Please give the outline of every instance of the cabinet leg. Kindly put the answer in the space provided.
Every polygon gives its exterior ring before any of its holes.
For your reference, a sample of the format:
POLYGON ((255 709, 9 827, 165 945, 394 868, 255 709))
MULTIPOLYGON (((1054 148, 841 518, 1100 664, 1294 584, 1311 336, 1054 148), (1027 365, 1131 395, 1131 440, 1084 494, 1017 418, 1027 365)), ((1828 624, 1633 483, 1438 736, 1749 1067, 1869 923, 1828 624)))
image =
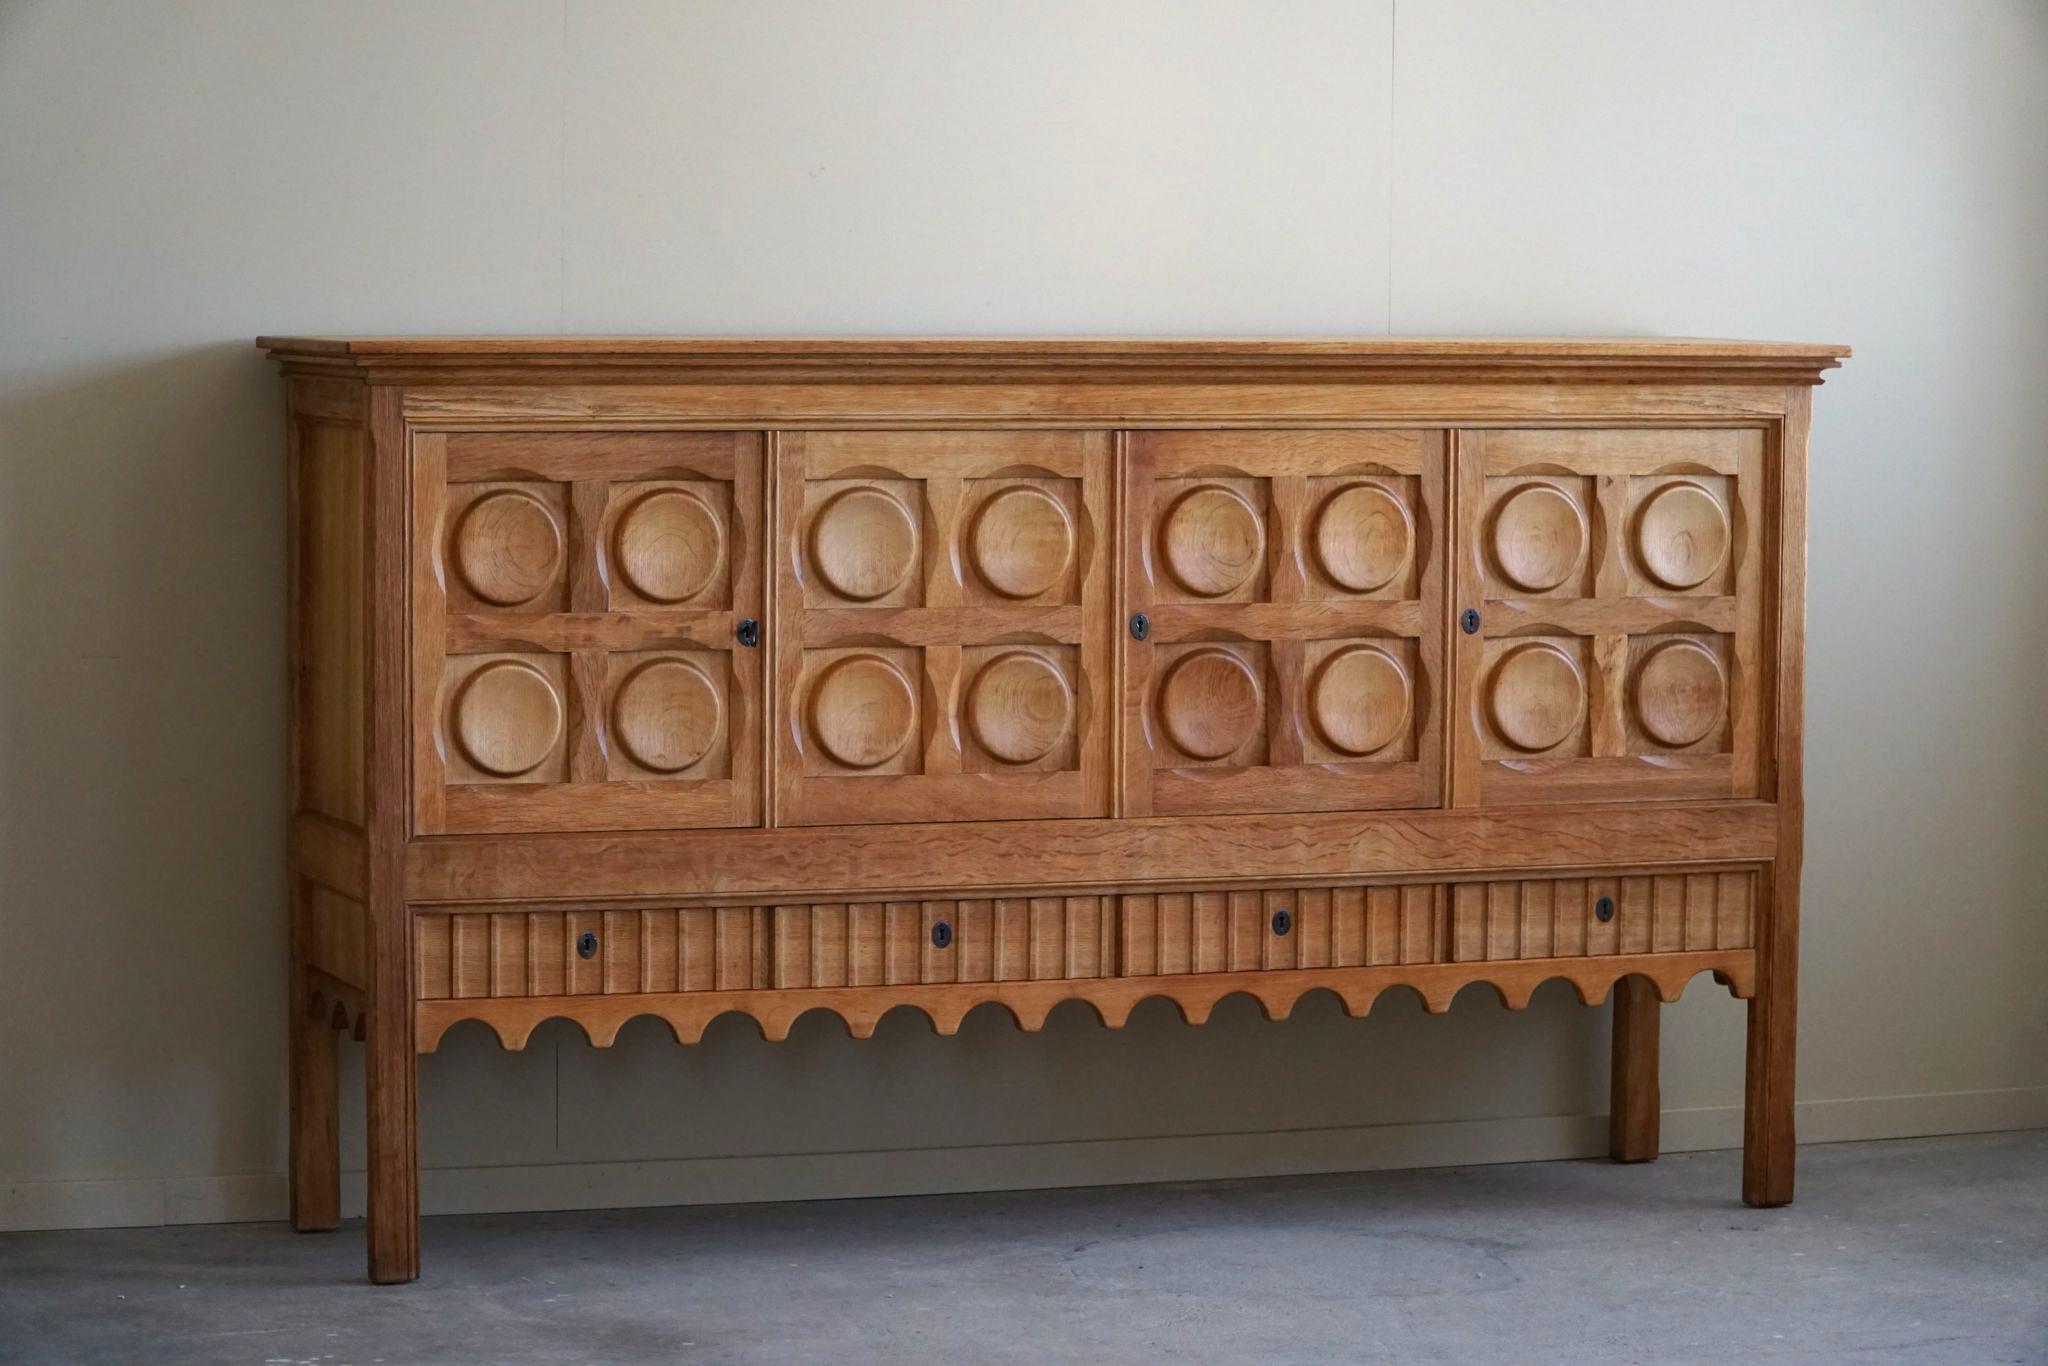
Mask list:
POLYGON ((1661 1004, 1651 981, 1639 975, 1627 975, 1615 985, 1613 1007, 1610 1124, 1610 1157, 1617 1162, 1648 1162, 1658 1158, 1660 1113, 1659 1062, 1661 1004))
POLYGON ((1775 867, 1766 874, 1764 933, 1759 948, 1758 983, 1748 1008, 1743 1191, 1744 1202, 1757 1208, 1787 1205, 1794 1199, 1797 939, 1797 877, 1775 867))
POLYGON ((290 1205, 293 1228, 302 1231, 332 1230, 339 1223, 339 1119, 337 1066, 338 1034, 327 1019, 314 1019, 305 1000, 295 1001, 290 1028, 290 1205))
POLYGON ((416 1103, 416 1059, 408 1014, 397 1010, 376 1011, 373 1007, 366 1037, 367 1129, 367 1212, 370 1280, 381 1285, 415 1280, 419 1273, 418 1178, 416 1103))
POLYGON ((315 1011, 307 977, 311 931, 309 923, 311 888, 304 878, 294 875, 288 881, 290 953, 288 968, 288 1055, 289 1198, 292 1227, 300 1231, 329 1231, 339 1224, 339 1103, 337 1069, 338 1037, 329 1019, 315 1011))

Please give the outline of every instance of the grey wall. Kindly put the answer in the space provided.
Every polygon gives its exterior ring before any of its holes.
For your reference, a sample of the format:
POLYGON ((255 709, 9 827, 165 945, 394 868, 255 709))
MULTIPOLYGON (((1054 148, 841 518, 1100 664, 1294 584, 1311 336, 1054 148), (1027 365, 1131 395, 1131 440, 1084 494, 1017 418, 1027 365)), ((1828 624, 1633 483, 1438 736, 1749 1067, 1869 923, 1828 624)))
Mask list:
MULTIPOLYGON (((247 342, 258 332, 1496 332, 1701 334, 1853 342, 1858 357, 1820 392, 1814 437, 1806 962, 1801 1093, 1810 1138, 2048 1123, 2047 707, 2048 495, 2048 7, 2035 3, 1334 3, 592 3, 0 3, 0 32, 0 1226, 277 1216, 282 1192, 280 388, 247 342)), ((603 1054, 560 1025, 510 1055, 467 1026, 422 1067, 429 1208, 483 1208, 1062 1182, 1591 1152, 1604 1102, 1604 1018, 1553 983, 1520 1018, 1472 992, 1437 1020, 1403 996, 1356 1023, 1323 998, 1277 1026, 1236 1000, 1198 1031, 1155 1002, 1117 1034, 1070 1006, 1034 1037, 983 1011, 952 1041, 899 1014, 863 1045, 816 1016, 776 1047, 729 1019, 689 1051, 643 1020, 603 1054)), ((1702 983, 1667 1015, 1665 1102, 1671 1147, 1736 1139, 1743 1009, 1702 983)))

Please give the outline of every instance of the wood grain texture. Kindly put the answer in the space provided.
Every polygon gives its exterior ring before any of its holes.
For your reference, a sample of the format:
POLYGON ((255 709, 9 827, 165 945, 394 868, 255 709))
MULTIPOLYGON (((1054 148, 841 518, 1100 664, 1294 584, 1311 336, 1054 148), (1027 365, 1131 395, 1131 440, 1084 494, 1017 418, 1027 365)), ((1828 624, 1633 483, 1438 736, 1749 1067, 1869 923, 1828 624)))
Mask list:
POLYGON ((412 783, 414 828, 424 834, 745 825, 761 820, 760 742, 765 727, 761 651, 736 641, 741 620, 759 620, 763 609, 764 441, 754 433, 635 433, 593 442, 587 434, 422 433, 413 438, 411 464, 412 783))
POLYGON ((1758 514, 1768 426, 1714 430, 1632 429, 1493 430, 1461 433, 1456 469, 1458 517, 1455 599, 1478 623, 1455 644, 1458 701, 1452 706, 1455 804, 1656 800, 1756 795, 1763 748, 1765 562, 1774 539, 1758 514))
POLYGON ((1364 1016, 1382 993, 1401 986, 1415 991, 1433 1015, 1446 1012, 1462 989, 1483 982, 1511 1009, 1522 1009, 1542 982, 1570 981, 1585 1004, 1599 1003, 1615 982, 1634 972, 1654 982, 1661 1001, 1676 1001, 1691 978, 1709 972, 1741 998, 1753 989, 1756 956, 1750 951, 1521 961, 1510 964, 1445 964, 1234 972, 1216 971, 1174 977, 1006 980, 977 983, 896 986, 884 992, 862 987, 581 998, 565 997, 417 1003, 422 1051, 433 1051, 452 1026, 475 1019, 491 1029, 506 1048, 521 1049, 538 1025, 554 1017, 573 1020, 595 1046, 610 1046, 625 1023, 645 1015, 664 1020, 681 1043, 696 1043, 713 1020, 729 1012, 753 1018, 769 1041, 784 1040, 798 1019, 813 1010, 839 1016, 855 1038, 870 1038, 884 1013, 903 1005, 924 1012, 939 1034, 955 1034, 967 1013, 984 1004, 1000 1005, 1027 1031, 1037 1031, 1055 1006, 1074 999, 1088 1004, 1107 1027, 1121 1027, 1138 1004, 1155 997, 1170 1002, 1188 1024, 1204 1023, 1223 998, 1242 993, 1257 1001, 1268 1019, 1285 1019, 1304 995, 1318 990, 1333 993, 1352 1017, 1364 1016))
POLYGON ((317 890, 306 878, 291 876, 289 899, 292 966, 288 972, 289 1105, 288 1109, 290 1221, 298 1231, 319 1231, 335 1228, 340 1220, 340 1116, 335 1031, 312 990, 311 975, 302 965, 318 957, 311 894, 317 890))
POLYGON ((989 895, 1054 886, 1082 889, 1353 876, 1445 873, 1497 869, 1557 870, 1611 866, 1619 853, 1641 863, 1735 863, 1771 858, 1780 834, 1776 809, 1764 802, 1699 802, 1650 807, 1613 803, 1577 808, 1428 811, 1359 815, 1340 812, 1258 816, 913 824, 892 828, 887 859, 877 859, 874 831, 848 828, 501 837, 415 842, 406 847, 408 898, 416 905, 603 898, 771 900, 799 889, 809 896, 857 897, 943 887, 989 895))
POLYGON ((293 806, 360 827, 364 820, 364 729, 366 494, 368 443, 357 395, 357 420, 346 423, 332 406, 317 418, 293 410, 288 457, 292 500, 289 605, 293 712, 289 732, 293 755, 293 806))
POLYGON ((293 1218, 331 1222, 336 1037, 368 1045, 370 1271, 383 1282, 418 1273, 415 1057, 458 1019, 480 1018, 516 1046, 540 1019, 564 1014, 604 1041, 634 1014, 657 1014, 688 1039, 727 1009, 751 1014, 773 1038, 814 1007, 866 1034, 893 1004, 922 1007, 948 1033, 976 1003, 999 1002, 1032 1029, 1059 1000, 1084 999, 1113 1024, 1153 994, 1197 1020, 1238 989, 1283 1015, 1304 990, 1331 989, 1356 1013, 1391 985, 1414 987, 1433 1011, 1479 980, 1517 1004, 1549 976, 1616 998, 1613 1151, 1626 1160, 1655 1155, 1657 1003, 1706 970, 1751 996, 1743 1195, 1755 1205, 1790 1200, 1800 829, 1805 466, 1812 388, 1847 348, 1683 339, 861 339, 265 339, 287 374, 293 1218))
POLYGON ((777 440, 775 566, 774 824, 792 826, 1106 816, 1110 810, 1113 675, 1110 439, 1103 433, 931 432, 790 434, 777 440))
POLYGON ((1228 429, 1326 428, 1335 423, 1390 427, 1508 424, 1582 426, 1588 422, 1722 425, 1783 418, 1786 390, 1773 383, 1659 383, 1640 377, 1627 383, 1515 380, 1477 374, 1412 383, 1370 378, 1324 385, 1303 376, 1281 382, 1195 383, 1202 376, 1161 375, 1143 382, 1121 383, 1107 373, 1044 379, 1040 382, 901 382, 873 374, 845 384, 777 383, 753 376, 747 383, 676 383, 677 375, 656 372, 643 383, 486 383, 490 376, 469 374, 461 384, 410 384, 404 388, 406 417, 425 426, 495 424, 571 432, 640 431, 651 425, 737 425, 783 431, 919 430, 1228 429))
POLYGON ((1127 443, 1123 548, 1124 616, 1145 615, 1147 631, 1124 644, 1123 810, 1131 815, 1426 807, 1441 803, 1442 621, 1446 550, 1446 437, 1438 431, 1136 432, 1127 443))
POLYGON ((407 776, 412 718, 406 632, 409 600, 411 451, 396 392, 374 388, 370 396, 367 715, 366 764, 368 796, 366 897, 368 964, 366 1060, 369 1276, 374 1283, 387 1284, 414 1280, 419 1273, 417 1102, 410 917, 404 893, 404 855, 410 825, 407 776))
MULTIPOLYGON (((1746 950, 1754 943, 1755 870, 1735 869, 1663 876, 1625 874, 1575 878, 1214 888, 1121 894, 976 896, 742 906, 526 912, 462 911, 419 915, 415 927, 419 999, 445 1001, 739 990, 751 985, 786 990, 1182 974, 1746 950)), ((562 1011, 576 1019, 601 1003, 562 1011)))
POLYGON ((361 899, 367 882, 366 781, 369 477, 368 393, 358 381, 306 378, 288 385, 286 461, 287 627, 287 788, 290 817, 287 844, 288 1177, 291 1223, 300 1232, 332 1229, 340 1219, 340 1103, 334 1011, 345 1029, 364 1022, 363 994, 371 985, 367 919, 361 899))
POLYGON ((1340 379, 1350 382, 1508 376, 1530 385, 1570 380, 1618 383, 1669 381, 1813 384, 1850 353, 1842 346, 1698 339, 1496 338, 1350 338, 820 339, 562 337, 320 338, 266 337, 257 341, 292 374, 319 375, 373 374, 382 382, 419 384, 456 379, 557 386, 654 378, 692 382, 723 375, 824 385, 908 379, 983 380, 993 373, 1013 383, 1035 377, 1079 374, 1092 383, 1109 376, 1157 375, 1182 381, 1340 379))
POLYGON ((1614 987, 1610 1084, 1609 1147, 1612 1160, 1629 1163, 1652 1161, 1659 1155, 1660 1100, 1659 1067, 1661 1006, 1654 982, 1633 974, 1618 981, 1614 987))
POLYGON ((1774 501, 1778 561, 1772 579, 1771 621, 1779 664, 1771 692, 1777 741, 1773 751, 1780 850, 1766 874, 1766 907, 1759 946, 1760 992, 1749 1008, 1745 1104, 1743 1198, 1751 1206, 1772 1207, 1790 1203, 1794 1194, 1797 976, 1803 835, 1803 704, 1808 445, 1811 415, 1810 393, 1788 390, 1788 417, 1780 435, 1774 501))

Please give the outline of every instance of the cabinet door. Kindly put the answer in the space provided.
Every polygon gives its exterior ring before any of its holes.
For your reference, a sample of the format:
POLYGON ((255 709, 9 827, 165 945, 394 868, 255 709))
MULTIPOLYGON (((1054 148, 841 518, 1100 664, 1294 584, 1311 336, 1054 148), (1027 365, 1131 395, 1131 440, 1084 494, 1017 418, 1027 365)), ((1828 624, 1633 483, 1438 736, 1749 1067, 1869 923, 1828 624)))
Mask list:
POLYGON ((1108 538, 1110 436, 1076 432, 807 432, 781 435, 777 462, 775 799, 778 824, 799 825, 1103 816, 1109 814, 1112 573, 1108 538))
POLYGON ((1459 434, 1456 608, 1476 611, 1454 635, 1460 689, 1454 729, 1456 805, 1755 796, 1759 789, 1762 600, 1765 575, 1762 429, 1480 431, 1459 434))
POLYGON ((755 433, 422 433, 414 436, 413 626, 415 827, 422 834, 718 827, 759 823, 762 742, 761 651, 737 644, 737 625, 761 612, 765 455, 755 433))
POLYGON ((1127 631, 1124 810, 1133 815, 1400 808, 1437 805, 1441 791, 1445 546, 1446 437, 1438 431, 1141 432, 1128 438, 1125 573, 1129 612, 1147 619, 1127 631))

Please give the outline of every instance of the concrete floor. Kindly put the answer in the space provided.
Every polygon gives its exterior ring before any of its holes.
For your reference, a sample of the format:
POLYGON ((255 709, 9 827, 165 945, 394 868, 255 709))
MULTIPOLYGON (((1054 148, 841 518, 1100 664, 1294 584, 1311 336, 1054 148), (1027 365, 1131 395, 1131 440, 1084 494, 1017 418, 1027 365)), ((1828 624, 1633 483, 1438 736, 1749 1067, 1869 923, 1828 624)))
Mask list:
POLYGON ((429 1219, 424 1236, 426 1279, 382 1290, 363 1284, 361 1231, 299 1236, 278 1225, 238 1225, 0 1236, 0 1362, 447 1363, 803 1362, 862 1363, 1403 1362, 2048 1362, 2048 1131, 1806 1148, 1798 1206, 1762 1213, 1738 1204, 1739 1154, 1676 1155, 1644 1168, 1573 1162, 1174 1186, 757 1206, 429 1219))

